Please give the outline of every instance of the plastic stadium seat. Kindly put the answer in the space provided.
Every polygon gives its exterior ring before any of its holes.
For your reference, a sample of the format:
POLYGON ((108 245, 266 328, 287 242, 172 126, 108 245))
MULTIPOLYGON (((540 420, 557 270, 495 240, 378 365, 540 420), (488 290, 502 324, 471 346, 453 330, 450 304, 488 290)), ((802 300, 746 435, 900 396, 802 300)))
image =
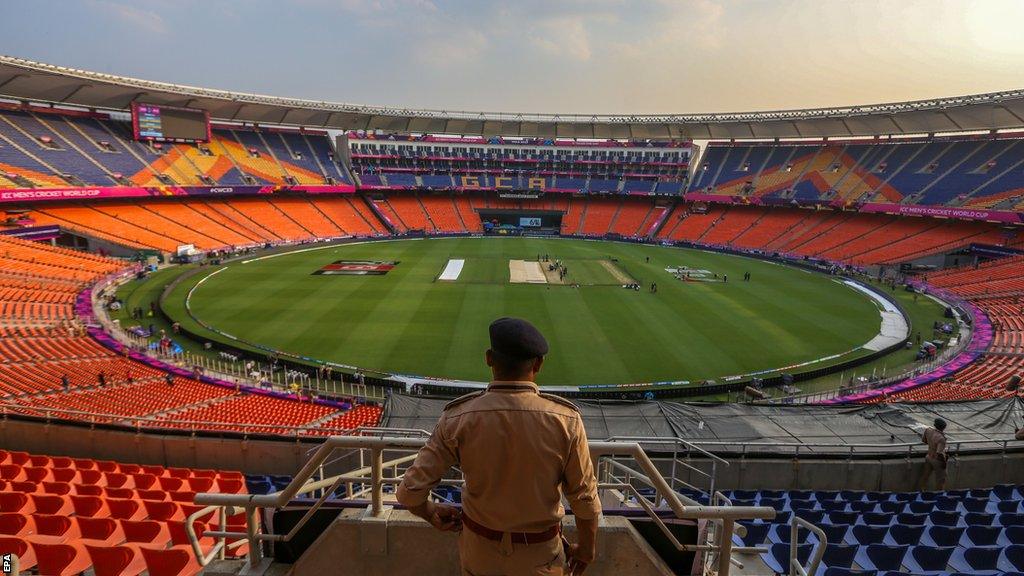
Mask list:
MULTIPOLYGON (((789 510, 788 505, 788 501, 781 499, 765 498, 763 497, 757 501, 751 500, 749 505, 756 505, 770 507, 778 511, 789 510)), ((737 505, 735 500, 733 500, 734 505, 737 505)))
POLYGON ((1001 500, 1019 500, 1024 498, 1024 494, 1018 491, 1017 486, 1013 485, 997 485, 992 488, 992 495, 1001 500))
POLYGON ((762 523, 744 522, 743 524, 746 530, 746 535, 742 538, 736 534, 733 535, 733 541, 735 546, 746 547, 754 547, 764 543, 770 528, 774 525, 766 523, 762 523))
POLYGON ((22 466, 11 464, 0 465, 0 480, 13 481, 24 481, 27 477, 22 466))
POLYGON ((792 534, 791 524, 772 524, 768 535, 769 539, 772 543, 781 543, 788 544, 791 542, 792 534))
POLYGON ((839 493, 839 499, 844 500, 850 502, 856 502, 864 500, 864 492, 862 491, 844 490, 839 493))
POLYGON ((851 512, 831 512, 827 515, 830 523, 848 525, 855 524, 860 516, 858 514, 851 512))
POLYGON ((1024 572, 1024 545, 1012 545, 1005 548, 1004 552, 999 564, 1000 569, 1004 571, 1013 571, 1024 572))
POLYGON ((43 493, 48 494, 64 495, 64 496, 72 494, 73 487, 71 484, 64 482, 43 482, 41 488, 43 493))
POLYGON ((904 558, 909 550, 910 546, 891 546, 880 544, 868 544, 870 545, 860 547, 856 556, 856 563, 862 568, 873 570, 900 570, 902 566, 904 558))
POLYGON ((57 469, 68 469, 74 467, 74 462, 72 458, 56 456, 51 458, 50 464, 52 468, 57 469))
POLYGON ((862 546, 882 543, 890 529, 888 525, 854 525, 851 530, 850 533, 854 542, 862 546))
POLYGON ((999 543, 1005 546, 1014 545, 1024 545, 1024 527, 1016 526, 1003 528, 999 543))
POLYGON ((925 532, 924 536, 921 540, 921 544, 928 546, 944 547, 957 546, 967 528, 961 527, 940 526, 934 525, 927 528, 925 532))
POLYGON ((148 490, 146 489, 135 490, 136 497, 141 500, 160 501, 164 501, 168 499, 168 492, 163 490, 155 489, 148 490))
POLYGON ((192 491, 172 491, 167 493, 172 502, 183 503, 192 503, 195 498, 196 492, 192 491))
MULTIPOLYGON (((825 533, 826 539, 829 544, 839 544, 847 541, 847 536, 851 526, 847 524, 829 524, 823 523, 818 525, 819 530, 820 529, 825 533)), ((817 536, 811 533, 811 539, 817 540, 817 536)))
POLYGON ((898 502, 905 502, 916 501, 918 497, 918 493, 914 492, 897 492, 893 493, 891 499, 898 502))
POLYGON ((60 469, 53 469, 53 477, 55 482, 74 483, 79 483, 81 479, 81 473, 79 470, 72 468, 64 468, 60 469))
POLYGON ((904 563, 907 569, 913 573, 945 571, 951 556, 956 549, 955 546, 942 547, 922 546, 912 547, 904 559, 904 563))
POLYGON ((9 483, 9 491, 17 492, 28 495, 39 493, 42 493, 42 489, 41 485, 35 482, 27 481, 15 481, 9 483))
POLYGON ((14 537, 0 537, 0 554, 15 554, 19 560, 19 570, 26 571, 38 565, 35 553, 30 543, 20 538, 14 537))
POLYGON ((135 488, 133 478, 127 474, 116 472, 104 472, 104 478, 107 487, 118 488, 126 488, 130 489, 135 488))
POLYGON ((125 541, 125 535, 119 523, 113 519, 107 518, 76 518, 81 532, 82 541, 91 545, 114 545, 119 544, 125 541))
POLYGON ((818 504, 820 508, 830 514, 836 512, 845 512, 848 507, 848 503, 843 501, 831 500, 825 500, 823 501, 819 500, 818 504))
POLYGON ((198 563, 189 547, 180 546, 165 550, 159 550, 147 548, 140 548, 149 576, 194 576, 203 570, 198 563))
POLYGON ((2 492, 0 495, 0 512, 16 512, 30 514, 35 511, 35 505, 27 494, 14 492, 2 492))
POLYGON ((51 460, 49 456, 43 455, 29 455, 29 465, 33 467, 49 467, 51 464, 51 460))
POLYGON ((855 501, 849 503, 849 509, 854 513, 862 514, 877 513, 879 503, 871 501, 855 501))
POLYGON ((74 486, 74 495, 85 496, 101 496, 105 493, 102 487, 95 485, 88 485, 78 484, 74 486))
POLYGON ((108 499, 128 499, 136 497, 136 490, 129 488, 115 488, 107 486, 103 488, 103 496, 108 499))
POLYGON ((975 525, 990 526, 994 524, 996 516, 994 514, 982 513, 966 513, 962 518, 966 525, 970 526, 975 525))
POLYGON ((139 500, 129 499, 108 499, 107 504, 110 510, 110 517, 115 519, 126 520, 140 520, 147 517, 146 511, 139 500))
POLYGON ((29 453, 21 451, 10 451, 9 454, 10 459, 10 463, 17 465, 25 465, 30 461, 30 457, 29 453))
POLYGON ((915 514, 927 514, 932 512, 935 510, 936 506, 935 502, 927 502, 913 501, 906 504, 906 511, 915 514))
POLYGON ((92 518, 108 518, 111 514, 104 498, 93 496, 70 496, 74 511, 76 516, 92 518))
POLYGON ((877 526, 888 525, 892 523, 894 518, 891 514, 875 513, 865 513, 860 516, 859 521, 862 524, 877 526))
POLYGON ((143 505, 147 513, 149 519, 161 521, 180 520, 184 520, 184 515, 178 503, 167 501, 154 501, 144 500, 143 505))
POLYGON ((82 543, 73 541, 57 544, 32 543, 36 557, 40 574, 48 576, 70 576, 78 574, 90 568, 92 564, 91 558, 82 543))
POLYGON ((965 498, 959 501, 963 512, 986 512, 986 511, 991 501, 987 498, 965 498))
POLYGON ((966 547, 989 546, 996 545, 1000 540, 1003 535, 1004 529, 998 526, 968 526, 961 538, 959 545, 966 547))
POLYGON ((158 480, 160 489, 167 491, 181 490, 185 484, 185 479, 174 477, 159 477, 158 480))
MULTIPOLYGON (((772 545, 768 551, 761 554, 761 557, 767 567, 772 570, 775 574, 789 574, 789 561, 791 546, 788 544, 777 543, 772 545)), ((796 559, 801 564, 806 564, 815 546, 811 544, 798 544, 796 559)))
POLYGON ((67 516, 43 515, 34 515, 33 520, 35 524, 36 533, 25 538, 33 542, 52 543, 61 543, 80 538, 81 532, 77 519, 73 519, 67 516))
POLYGON ((156 475, 141 473, 137 473, 132 475, 135 489, 151 489, 155 487, 158 479, 156 475))
POLYGON ((74 467, 78 470, 96 470, 96 461, 92 459, 82 458, 84 459, 73 459, 73 463, 74 467))
POLYGON ((926 514, 919 514, 904 513, 896 515, 895 523, 907 525, 924 525, 928 520, 929 516, 926 514))
POLYGON ((185 479, 191 478, 193 474, 192 470, 184 468, 168 468, 167 472, 170 477, 185 479))
POLYGON ((760 494, 758 491, 752 490, 743 490, 737 489, 729 492, 730 499, 756 500, 760 494))
POLYGON ((39 483, 42 482, 54 481, 53 469, 46 467, 40 467, 28 466, 23 468, 25 474, 26 480, 39 483))
POLYGON ((998 515, 998 523, 1004 527, 1017 526, 1024 526, 1024 513, 1003 513, 998 515))
POLYGON ((191 478, 187 480, 187 488, 183 487, 182 490, 189 490, 196 493, 205 492, 209 492, 213 490, 215 485, 215 478, 206 477, 204 478, 191 478))
POLYGON ((832 567, 829 567, 823 572, 823 576, 875 576, 879 574, 875 571, 863 570, 856 570, 832 567))
POLYGON ((81 484, 88 485, 104 486, 106 485, 103 473, 98 470, 79 470, 80 482, 81 484))
POLYGON ((17 513, 0 513, 0 534, 7 536, 21 537, 35 532, 35 524, 33 518, 28 515, 17 513))
POLYGON ((957 526, 960 520, 960 513, 953 511, 934 511, 927 515, 927 523, 937 526, 946 526, 948 527, 957 526))
POLYGON ((794 515, 813 524, 818 524, 822 522, 825 516, 824 511, 818 510, 801 510, 792 512, 794 515))
POLYGON ((1005 501, 998 501, 990 504, 991 506, 990 511, 1001 513, 1019 513, 1021 510, 1022 500, 1007 500, 1005 501))
POLYGON ((119 472, 120 468, 118 463, 111 461, 106 461, 98 460, 100 461, 95 461, 96 467, 95 469, 101 472, 119 472))
POLYGON ((159 548, 164 548, 171 543, 171 536, 166 523, 146 520, 138 521, 122 520, 120 523, 126 539, 128 543, 144 544, 159 548))
POLYGON ((243 479, 237 478, 218 478, 217 483, 220 492, 230 494, 244 493, 246 489, 246 485, 243 479))
POLYGON ((128 545, 105 547, 86 545, 86 549, 93 565, 95 576, 137 576, 146 570, 145 561, 138 546, 128 545))
POLYGON ((900 524, 896 524, 889 527, 889 531, 882 543, 889 545, 914 545, 920 543, 922 535, 925 530, 925 526, 909 526, 900 524))
POLYGON ((896 514, 903 513, 907 508, 907 503, 898 501, 884 501, 877 504, 877 511, 882 513, 891 514, 896 514))
POLYGON ((998 546, 985 546, 987 547, 958 548, 954 551, 949 561, 949 566, 954 570, 961 572, 993 571, 997 570, 1002 548, 998 546))
POLYGON ((850 569, 860 547, 853 545, 848 545, 835 543, 827 545, 823 554, 821 564, 824 568, 835 567, 850 569))
POLYGON ((70 514, 73 510, 73 506, 71 501, 71 497, 51 494, 34 494, 30 495, 35 507, 35 511, 42 514, 59 515, 65 515, 70 514))
MULTIPOLYGON (((185 527, 185 522, 173 521, 166 522, 166 525, 171 537, 172 546, 183 546, 190 545, 185 527)), ((193 526, 199 541, 200 548, 204 555, 208 553, 216 544, 215 540, 210 537, 203 536, 206 530, 206 525, 201 522, 194 522, 193 526)))
POLYGON ((812 492, 812 497, 820 503, 827 502, 835 502, 839 497, 839 491, 831 490, 817 490, 812 492))

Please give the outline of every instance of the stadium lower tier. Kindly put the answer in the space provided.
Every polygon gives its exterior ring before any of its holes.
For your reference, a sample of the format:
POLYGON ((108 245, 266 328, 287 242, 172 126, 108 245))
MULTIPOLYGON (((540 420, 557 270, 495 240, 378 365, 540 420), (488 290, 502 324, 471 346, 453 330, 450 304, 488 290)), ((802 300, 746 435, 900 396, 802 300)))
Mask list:
POLYGON ((328 435, 378 423, 381 408, 371 405, 359 405, 347 410, 309 402, 250 394, 178 376, 167 382, 165 372, 117 354, 88 337, 74 319, 73 303, 77 294, 103 276, 124 269, 124 264, 115 260, 0 235, 0 296, 0 380, 0 399, 9 413, 70 418, 86 418, 99 423, 130 424, 144 418, 148 428, 175 428, 292 435, 328 435))

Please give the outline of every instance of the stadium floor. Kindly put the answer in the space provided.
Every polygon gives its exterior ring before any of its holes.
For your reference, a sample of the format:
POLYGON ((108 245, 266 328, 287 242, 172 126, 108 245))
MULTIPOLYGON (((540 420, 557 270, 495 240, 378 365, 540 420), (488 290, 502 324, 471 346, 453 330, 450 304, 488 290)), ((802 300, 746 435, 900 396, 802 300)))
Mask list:
MULTIPOLYGON (((553 348, 541 377, 541 384, 565 384, 694 381, 791 365, 837 354, 844 360, 865 352, 857 349, 877 334, 880 319, 874 302, 825 276, 747 258, 660 246, 559 239, 462 238, 376 242, 317 248, 229 266, 203 282, 190 299, 193 314, 227 334, 293 353, 384 371, 486 381, 482 352, 487 346, 487 322, 501 315, 519 315, 534 321, 550 338, 553 348), (536 261, 537 256, 563 260, 570 268, 563 285, 509 284, 509 260, 536 261), (313 272, 341 261, 367 266, 366 262, 398 262, 384 275, 318 275, 313 272), (710 273, 705 281, 679 281, 667 269, 682 267, 710 273), (452 258, 466 260, 455 281, 437 281, 452 258), (641 291, 626 290, 614 282, 622 272, 642 283, 641 291), (648 292, 651 281, 658 282, 658 294, 648 292), (714 281, 714 274, 729 276, 729 282, 714 281), (752 274, 752 282, 741 282, 744 271, 752 274)), ((164 309, 188 328, 200 329, 184 312, 185 296, 201 275, 174 289, 164 309)))

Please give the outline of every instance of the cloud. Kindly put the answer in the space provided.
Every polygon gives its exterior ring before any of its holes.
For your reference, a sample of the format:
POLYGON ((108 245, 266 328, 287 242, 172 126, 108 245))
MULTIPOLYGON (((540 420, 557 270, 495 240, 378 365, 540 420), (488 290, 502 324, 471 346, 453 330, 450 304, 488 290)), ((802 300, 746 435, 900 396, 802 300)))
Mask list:
POLYGON ((537 24, 528 37, 534 46, 551 55, 560 56, 565 56, 578 61, 589 61, 593 53, 591 47, 586 23, 583 18, 563 16, 549 19, 537 24))
POLYGON ((157 12, 145 9, 133 4, 127 4, 113 0, 92 0, 92 5, 96 8, 112 15, 123 22, 135 28, 148 33, 163 35, 167 33, 167 27, 164 18, 157 12))
POLYGON ((473 30, 465 30, 455 34, 448 34, 440 32, 431 32, 410 45, 413 58, 418 62, 436 68, 457 67, 479 62, 488 45, 487 37, 479 31, 473 30))

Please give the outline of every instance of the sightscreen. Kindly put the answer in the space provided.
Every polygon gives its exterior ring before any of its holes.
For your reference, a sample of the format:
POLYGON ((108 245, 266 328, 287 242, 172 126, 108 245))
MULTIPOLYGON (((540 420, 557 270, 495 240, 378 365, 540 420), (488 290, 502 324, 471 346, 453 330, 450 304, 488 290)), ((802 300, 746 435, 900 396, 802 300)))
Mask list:
POLYGON ((135 103, 132 107, 132 115, 134 135, 137 140, 171 141, 180 142, 208 142, 210 138, 209 114, 202 110, 172 107, 140 103, 135 103))

